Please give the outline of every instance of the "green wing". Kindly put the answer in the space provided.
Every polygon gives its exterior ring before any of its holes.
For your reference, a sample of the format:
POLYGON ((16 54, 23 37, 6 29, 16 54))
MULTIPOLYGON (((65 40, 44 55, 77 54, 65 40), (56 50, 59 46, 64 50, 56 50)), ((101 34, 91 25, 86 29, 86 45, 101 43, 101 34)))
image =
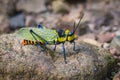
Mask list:
POLYGON ((47 28, 40 28, 40 29, 39 28, 21 28, 18 32, 17 35, 22 38, 22 39, 31 40, 31 41, 37 41, 35 39, 36 38, 39 42, 43 42, 44 43, 44 42, 50 42, 50 43, 53 43, 55 39, 58 37, 58 35, 57 32, 55 30, 47 29, 47 28), (30 29, 33 30, 33 32, 35 32, 35 34, 33 34, 35 36, 35 38, 32 36, 32 34, 30 33, 30 29), (36 36, 35 34, 37 34, 36 36), (38 36, 37 36, 38 35, 38 36))

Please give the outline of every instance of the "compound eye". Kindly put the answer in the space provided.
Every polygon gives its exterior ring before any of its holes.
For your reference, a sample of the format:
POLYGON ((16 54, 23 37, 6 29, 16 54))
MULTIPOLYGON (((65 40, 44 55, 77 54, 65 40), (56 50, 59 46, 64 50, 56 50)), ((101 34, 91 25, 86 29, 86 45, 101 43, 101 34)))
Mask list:
POLYGON ((68 35, 68 36, 72 36, 73 34, 73 32, 69 32, 68 35))

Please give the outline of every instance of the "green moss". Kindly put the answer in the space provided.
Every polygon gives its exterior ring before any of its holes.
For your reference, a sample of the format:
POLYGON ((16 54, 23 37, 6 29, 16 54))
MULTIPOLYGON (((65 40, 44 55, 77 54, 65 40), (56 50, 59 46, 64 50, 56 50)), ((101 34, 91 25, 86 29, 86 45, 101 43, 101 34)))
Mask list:
POLYGON ((112 66, 114 63, 115 65, 115 60, 111 55, 108 55, 104 58, 106 58, 108 62, 109 63, 107 64, 112 66))

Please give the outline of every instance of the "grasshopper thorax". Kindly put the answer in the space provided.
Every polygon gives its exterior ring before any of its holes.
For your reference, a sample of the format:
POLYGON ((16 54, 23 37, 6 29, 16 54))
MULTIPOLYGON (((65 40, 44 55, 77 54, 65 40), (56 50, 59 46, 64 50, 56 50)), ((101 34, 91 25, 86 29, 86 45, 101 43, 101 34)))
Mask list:
POLYGON ((57 32, 60 38, 61 37, 65 37, 65 31, 61 29, 58 29, 57 32))

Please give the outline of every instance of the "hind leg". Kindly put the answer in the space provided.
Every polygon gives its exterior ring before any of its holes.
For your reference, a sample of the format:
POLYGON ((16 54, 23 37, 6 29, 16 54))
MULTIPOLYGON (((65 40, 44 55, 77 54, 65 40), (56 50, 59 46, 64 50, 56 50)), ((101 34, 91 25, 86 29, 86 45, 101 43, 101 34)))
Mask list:
POLYGON ((75 41, 73 42, 74 44, 73 50, 75 51, 79 51, 81 49, 76 49, 76 42, 75 41))

